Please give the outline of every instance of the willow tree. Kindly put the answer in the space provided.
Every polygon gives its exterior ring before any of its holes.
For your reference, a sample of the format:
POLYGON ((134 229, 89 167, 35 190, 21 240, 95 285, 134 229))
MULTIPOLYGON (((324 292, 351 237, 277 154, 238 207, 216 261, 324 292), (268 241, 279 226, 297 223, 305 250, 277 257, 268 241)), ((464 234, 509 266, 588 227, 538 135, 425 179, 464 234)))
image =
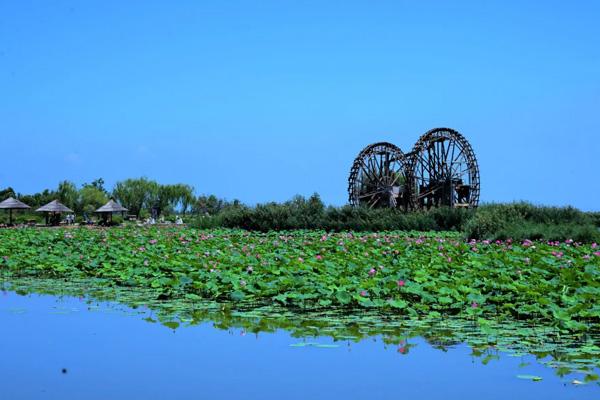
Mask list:
POLYGON ((57 191, 58 199, 61 203, 70 208, 74 210, 78 208, 79 198, 79 194, 75 184, 69 181, 65 180, 59 183, 57 191))
POLYGON ((157 189, 159 185, 155 182, 143 177, 141 178, 129 179, 122 181, 116 183, 112 193, 113 197, 139 219, 140 214, 145 207, 151 207, 156 194, 157 189))

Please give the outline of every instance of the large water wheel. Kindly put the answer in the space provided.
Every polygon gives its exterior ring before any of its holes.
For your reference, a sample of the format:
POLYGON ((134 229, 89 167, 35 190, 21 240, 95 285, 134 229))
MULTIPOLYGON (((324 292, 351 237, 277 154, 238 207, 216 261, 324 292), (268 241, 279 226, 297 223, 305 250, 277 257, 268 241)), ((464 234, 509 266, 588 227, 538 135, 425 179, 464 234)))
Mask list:
POLYGON ((477 207, 479 200, 479 170, 473 150, 467 140, 457 131, 447 128, 435 128, 421 136, 410 153, 404 154, 399 147, 387 142, 374 143, 363 149, 355 159, 350 172, 348 190, 350 204, 354 206, 403 208, 404 209, 425 209, 442 206, 472 208, 477 207))
POLYGON ((424 209, 441 206, 472 208, 478 206, 480 189, 479 176, 479 169, 475 155, 468 141, 457 131, 447 128, 437 128, 429 131, 420 137, 410 154, 409 178, 410 182, 410 202, 411 208, 424 209))
POLYGON ((406 160, 404 155, 400 148, 390 143, 380 142, 369 145, 361 151, 354 161, 350 173, 348 190, 350 204, 357 206, 365 206, 370 208, 381 207, 403 207, 409 202, 406 190, 407 177, 405 172, 406 160))

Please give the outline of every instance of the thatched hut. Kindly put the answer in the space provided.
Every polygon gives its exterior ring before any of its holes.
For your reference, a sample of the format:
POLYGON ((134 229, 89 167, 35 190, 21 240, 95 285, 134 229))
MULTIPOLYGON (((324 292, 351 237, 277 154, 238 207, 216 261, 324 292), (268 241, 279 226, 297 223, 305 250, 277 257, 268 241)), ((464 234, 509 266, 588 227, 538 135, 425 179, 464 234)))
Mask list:
POLYGON ((46 212, 46 226, 50 223, 53 225, 58 225, 60 222, 60 215, 63 213, 68 212, 72 213, 74 211, 64 205, 57 200, 54 200, 49 203, 37 209, 36 212, 46 212))
POLYGON ((107 224, 109 221, 112 222, 112 217, 114 213, 121 213, 123 216, 128 209, 122 206, 114 200, 110 199, 106 204, 96 210, 95 212, 101 215, 103 223, 107 224))
POLYGON ((12 211, 14 210, 25 209, 30 209, 31 207, 24 203, 12 197, 10 197, 5 200, 1 202, 0 203, 0 209, 4 209, 9 210, 9 225, 12 225, 12 211))

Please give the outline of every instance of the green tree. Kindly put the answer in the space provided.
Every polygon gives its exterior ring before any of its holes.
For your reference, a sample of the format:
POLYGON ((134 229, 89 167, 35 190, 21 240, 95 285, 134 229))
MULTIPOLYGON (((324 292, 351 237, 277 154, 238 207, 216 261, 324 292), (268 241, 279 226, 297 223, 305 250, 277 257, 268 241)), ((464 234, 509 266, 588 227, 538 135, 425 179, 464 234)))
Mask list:
POLYGON ((199 214, 203 214, 216 215, 228 205, 224 200, 218 198, 214 195, 208 195, 210 196, 203 195, 197 196, 197 198, 193 207, 193 212, 199 214))
POLYGON ((141 211, 146 207, 152 207, 152 206, 157 198, 157 192, 159 185, 155 182, 143 177, 142 178, 132 179, 128 179, 124 181, 117 182, 113 190, 113 197, 138 218, 139 218, 141 211))
POLYGON ((102 192, 106 195, 108 196, 108 192, 105 188, 104 186, 104 182, 103 178, 99 178, 89 183, 85 183, 81 186, 84 187, 92 187, 102 192))
POLYGON ((57 191, 59 201, 66 206, 74 210, 77 208, 79 195, 76 186, 71 182, 66 180, 59 183, 57 191))
POLYGON ((16 194, 12 187, 8 187, 8 188, 0 190, 0 201, 2 201, 10 197, 16 198, 16 194))
POLYGON ((148 202, 148 207, 156 209, 158 215, 169 214, 179 208, 184 212, 185 212, 194 199, 193 191, 193 187, 183 184, 168 184, 164 185, 156 184, 150 193, 150 196, 148 202))
POLYGON ((185 214, 192 205, 195 200, 194 192, 194 188, 192 186, 184 184, 176 184, 172 185, 171 192, 171 207, 174 209, 178 207, 180 208, 182 213, 185 214))
POLYGON ((57 192, 49 190, 50 189, 45 189, 44 191, 36 193, 29 195, 19 195, 19 200, 31 206, 34 210, 39 207, 48 203, 53 200, 57 198, 58 196, 57 192))
POLYGON ((78 212, 83 212, 87 213, 91 215, 94 211, 106 203, 108 199, 104 191, 98 188, 91 185, 87 185, 79 190, 78 212))

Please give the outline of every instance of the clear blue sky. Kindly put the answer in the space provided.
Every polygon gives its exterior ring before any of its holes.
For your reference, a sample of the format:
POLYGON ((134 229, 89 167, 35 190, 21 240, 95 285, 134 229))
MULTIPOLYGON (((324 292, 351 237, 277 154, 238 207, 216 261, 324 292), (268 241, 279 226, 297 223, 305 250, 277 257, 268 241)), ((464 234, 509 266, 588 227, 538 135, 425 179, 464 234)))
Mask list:
POLYGON ((327 203, 345 204, 348 171, 355 156, 367 143, 390 140, 407 152, 422 133, 433 127, 446 126, 459 130, 471 141, 480 162, 483 201, 527 200, 552 205, 572 204, 583 209, 600 210, 600 139, 600 2, 531 1, 463 2, 397 1, 177 1, 4 1, 0 1, 0 136, 2 159, 0 187, 11 186, 23 194, 55 187, 60 179, 68 179, 80 184, 102 176, 109 186, 126 177, 146 176, 164 183, 191 183, 198 191, 250 203, 287 199, 294 195, 319 192, 327 203))

